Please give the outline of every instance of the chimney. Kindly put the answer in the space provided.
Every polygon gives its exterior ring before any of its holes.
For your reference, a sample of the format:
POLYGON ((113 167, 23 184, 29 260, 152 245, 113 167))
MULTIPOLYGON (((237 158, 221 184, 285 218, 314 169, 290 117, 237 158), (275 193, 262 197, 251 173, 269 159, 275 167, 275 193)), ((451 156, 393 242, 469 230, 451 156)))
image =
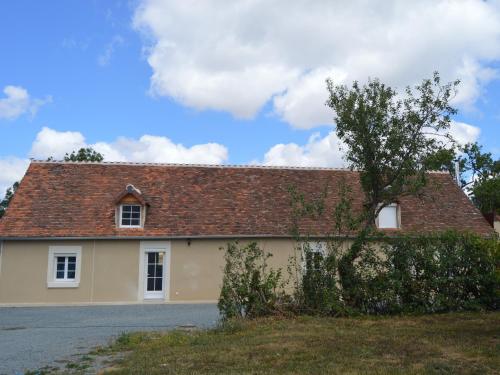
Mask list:
POLYGON ((461 185, 460 178, 460 165, 458 160, 456 160, 455 163, 455 176, 457 185, 459 186, 461 185))

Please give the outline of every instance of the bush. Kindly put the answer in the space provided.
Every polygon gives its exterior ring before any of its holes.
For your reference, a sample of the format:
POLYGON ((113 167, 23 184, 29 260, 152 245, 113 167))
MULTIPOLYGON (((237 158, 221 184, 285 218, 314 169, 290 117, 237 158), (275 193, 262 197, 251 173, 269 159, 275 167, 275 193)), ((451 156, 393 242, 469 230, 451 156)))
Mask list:
POLYGON ((449 232, 439 234, 418 236, 408 236, 392 239, 383 239, 381 246, 375 247, 373 241, 364 244, 353 267, 353 272, 349 283, 339 283, 338 260, 342 255, 341 247, 336 239, 328 242, 329 253, 319 253, 311 250, 310 246, 303 246, 302 260, 303 268, 295 287, 294 300, 296 311, 317 315, 391 314, 400 313, 427 313, 483 309, 498 309, 500 305, 500 255, 500 242, 496 239, 486 239, 473 234, 449 232), (343 299, 346 294, 350 299, 343 299))
POLYGON ((251 318, 266 315, 287 312, 304 314, 337 316, 342 315, 371 314, 428 313, 484 309, 498 309, 500 305, 500 241, 496 239, 486 239, 473 234, 447 232, 439 234, 401 237, 392 239, 382 238, 382 246, 375 247, 373 241, 363 245, 358 258, 353 264, 354 270, 351 282, 344 284, 339 282, 339 259, 342 254, 341 240, 328 240, 324 249, 318 251, 318 244, 303 240, 299 242, 300 257, 291 258, 289 271, 295 286, 292 296, 285 295, 281 272, 268 269, 267 262, 271 254, 265 253, 254 242, 242 248, 236 243, 227 244, 223 284, 218 306, 223 318, 244 317, 251 318), (350 289, 344 290, 348 284, 350 289))
POLYGON ((292 262, 292 268, 298 276, 295 288, 294 299, 296 311, 300 313, 322 315, 344 315, 343 306, 340 300, 340 291, 338 283, 337 268, 337 251, 329 246, 318 251, 316 247, 321 244, 305 241, 301 241, 299 246, 300 256, 299 263, 295 257, 292 262))
POLYGON ((485 239, 472 234, 448 232, 444 234, 415 237, 407 237, 391 240, 384 249, 387 259, 386 263, 387 271, 387 288, 393 292, 393 299, 388 302, 388 312, 440 312, 466 310, 482 308, 495 309, 499 307, 498 291, 499 281, 496 275, 496 265, 495 254, 499 254, 500 242, 495 239, 485 239))
POLYGON ((222 290, 217 304, 223 319, 246 317, 253 318, 272 314, 276 311, 283 287, 281 270, 268 269, 267 260, 273 255, 263 251, 254 241, 246 246, 240 246, 237 242, 227 243, 224 256, 225 262, 222 290))

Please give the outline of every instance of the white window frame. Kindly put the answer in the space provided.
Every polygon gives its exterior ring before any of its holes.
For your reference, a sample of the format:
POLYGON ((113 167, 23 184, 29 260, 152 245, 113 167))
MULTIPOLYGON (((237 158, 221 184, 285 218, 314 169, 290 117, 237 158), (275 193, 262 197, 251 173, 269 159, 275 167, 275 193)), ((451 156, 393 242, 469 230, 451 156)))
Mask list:
POLYGON ((142 228, 143 218, 143 209, 142 205, 133 203, 122 203, 124 204, 120 204, 119 215, 119 227, 122 228, 142 228), (124 225, 122 224, 123 206, 137 206, 140 208, 139 213, 139 225, 124 225))
POLYGON ((80 283, 81 261, 81 246, 50 246, 48 256, 47 283, 47 288, 78 288, 80 283), (57 267, 56 268, 57 257, 76 257, 75 275, 75 279, 56 279, 56 275, 57 267))
MULTIPOLYGON (((325 258, 328 254, 328 249, 327 242, 323 241, 308 241, 307 244, 312 253, 320 253, 325 258)), ((301 263, 302 271, 305 272, 307 268, 307 264, 305 257, 305 248, 306 242, 304 242, 301 246, 301 263)))
POLYGON ((382 210, 381 210, 377 216, 376 221, 376 225, 378 229, 400 229, 401 227, 400 207, 399 204, 395 203, 394 203, 386 205, 382 210), (379 216, 383 209, 388 207, 395 207, 396 213, 396 227, 380 227, 380 225, 379 216))
POLYGON ((55 280, 58 281, 69 281, 74 282, 76 277, 76 256, 75 256, 71 254, 58 254, 54 257, 55 267, 55 280), (75 277, 71 278, 68 277, 69 269, 69 258, 75 258, 75 277), (62 271, 57 269, 58 264, 58 258, 62 258, 66 261, 64 261, 63 277, 61 278, 57 277, 57 273, 62 271))

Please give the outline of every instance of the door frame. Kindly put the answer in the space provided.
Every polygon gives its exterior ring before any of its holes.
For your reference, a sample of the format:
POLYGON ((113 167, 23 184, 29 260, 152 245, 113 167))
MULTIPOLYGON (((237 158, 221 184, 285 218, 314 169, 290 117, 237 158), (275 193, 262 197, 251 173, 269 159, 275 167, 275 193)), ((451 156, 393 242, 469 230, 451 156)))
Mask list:
POLYGON ((139 262, 138 296, 138 301, 170 301, 170 288, 171 266, 171 245, 170 241, 140 241, 139 262), (145 287, 145 269, 146 265, 145 261, 146 253, 155 251, 164 252, 164 263, 163 298, 146 298, 145 295, 146 292, 145 287))

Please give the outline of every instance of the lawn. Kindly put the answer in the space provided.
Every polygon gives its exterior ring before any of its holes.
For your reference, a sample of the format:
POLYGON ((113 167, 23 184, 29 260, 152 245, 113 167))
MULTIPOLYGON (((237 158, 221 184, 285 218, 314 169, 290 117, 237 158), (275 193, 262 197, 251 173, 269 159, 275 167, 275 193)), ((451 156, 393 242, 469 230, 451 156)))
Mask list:
POLYGON ((323 318, 303 317, 291 319, 267 319, 234 323, 222 328, 207 331, 158 333, 138 333, 123 335, 107 350, 111 352, 125 352, 125 356, 108 374, 333 374, 488 374, 500 374, 500 312, 492 313, 471 313, 432 315, 414 317, 354 318, 323 318))

